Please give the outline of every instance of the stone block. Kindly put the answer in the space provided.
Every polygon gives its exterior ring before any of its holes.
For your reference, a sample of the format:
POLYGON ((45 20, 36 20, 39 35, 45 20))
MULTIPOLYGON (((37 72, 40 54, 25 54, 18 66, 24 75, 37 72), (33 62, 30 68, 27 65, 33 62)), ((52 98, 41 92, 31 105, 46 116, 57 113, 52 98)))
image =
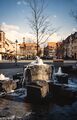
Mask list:
POLYGON ((38 100, 44 98, 48 95, 49 91, 49 86, 47 82, 43 81, 37 81, 36 84, 32 84, 34 83, 27 85, 27 96, 29 99, 33 99, 36 98, 38 100))
POLYGON ((27 80, 27 82, 33 82, 37 80, 45 80, 46 81, 51 79, 52 71, 52 70, 51 66, 50 66, 46 64, 44 65, 37 65, 29 66, 26 70, 25 76, 25 80, 27 80))
POLYGON ((15 89, 16 89, 17 85, 16 87, 16 82, 15 82, 11 80, 0 80, 0 85, 1 87, 0 92, 4 91, 9 92, 10 92, 15 89))

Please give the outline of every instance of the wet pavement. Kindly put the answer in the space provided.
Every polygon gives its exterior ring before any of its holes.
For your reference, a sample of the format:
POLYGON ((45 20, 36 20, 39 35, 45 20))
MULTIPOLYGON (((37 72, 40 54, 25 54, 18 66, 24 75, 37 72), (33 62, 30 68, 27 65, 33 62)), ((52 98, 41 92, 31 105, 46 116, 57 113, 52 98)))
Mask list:
POLYGON ((8 77, 12 78, 12 76, 16 74, 18 71, 18 73, 23 72, 23 68, 12 68, 8 69, 0 69, 0 75, 1 73, 8 77))

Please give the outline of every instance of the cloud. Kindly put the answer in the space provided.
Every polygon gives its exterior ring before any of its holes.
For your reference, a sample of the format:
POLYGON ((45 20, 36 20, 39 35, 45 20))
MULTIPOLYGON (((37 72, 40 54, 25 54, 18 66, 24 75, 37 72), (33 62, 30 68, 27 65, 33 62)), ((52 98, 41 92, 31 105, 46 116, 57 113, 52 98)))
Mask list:
POLYGON ((22 5, 20 4, 27 5, 27 2, 24 0, 20 1, 17 1, 17 5, 22 5))
POLYGON ((8 30, 19 30, 19 27, 15 25, 7 25, 4 21, 1 26, 2 26, 2 27, 5 31, 8 30))
POLYGON ((17 5, 21 5, 21 1, 17 1, 17 5))
MULTIPOLYGON (((25 37, 25 42, 27 42, 30 41, 28 42, 33 41, 34 43, 35 39, 35 36, 27 31, 28 32, 24 31, 26 32, 22 32, 19 26, 6 24, 4 21, 1 26, 2 29, 5 33, 6 38, 14 42, 15 42, 16 38, 17 39, 19 43, 23 42, 23 37, 25 37)), ((55 33, 49 38, 48 42, 49 41, 56 42, 60 40, 61 40, 61 36, 59 34, 55 33)))
POLYGON ((60 35, 61 34, 55 33, 53 34, 52 35, 49 40, 50 41, 57 42, 61 40, 62 39, 60 35))
POLYGON ((23 37, 25 37, 26 41, 31 39, 32 41, 34 39, 33 35, 27 32, 19 32, 21 31, 19 27, 20 26, 6 24, 4 21, 1 26, 1 28, 5 33, 6 38, 14 42, 16 39, 20 42, 24 41, 23 40, 23 37))
POLYGON ((14 41, 18 38, 19 34, 19 30, 20 28, 18 26, 14 25, 9 25, 5 23, 2 23, 1 27, 2 29, 5 33, 6 38, 12 41, 14 41))

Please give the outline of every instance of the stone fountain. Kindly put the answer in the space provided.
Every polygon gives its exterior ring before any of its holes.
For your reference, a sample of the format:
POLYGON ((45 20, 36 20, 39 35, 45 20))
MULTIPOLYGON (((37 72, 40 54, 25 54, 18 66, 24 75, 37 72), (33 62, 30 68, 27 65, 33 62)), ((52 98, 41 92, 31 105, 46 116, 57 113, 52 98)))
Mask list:
POLYGON ((7 93, 12 92, 15 88, 16 90, 16 83, 8 77, 4 77, 6 76, 2 74, 0 74, 0 93, 4 92, 7 93))
POLYGON ((52 70, 50 65, 46 64, 44 64, 42 60, 37 56, 35 61, 34 61, 27 66, 24 70, 24 79, 25 87, 27 87, 27 94, 29 97, 30 98, 34 97, 39 98, 41 97, 42 98, 46 97, 49 92, 49 86, 47 81, 51 80, 52 70))
POLYGON ((68 84, 68 74, 62 72, 62 70, 60 66, 57 73, 54 73, 54 75, 59 83, 65 84, 63 83, 68 84))

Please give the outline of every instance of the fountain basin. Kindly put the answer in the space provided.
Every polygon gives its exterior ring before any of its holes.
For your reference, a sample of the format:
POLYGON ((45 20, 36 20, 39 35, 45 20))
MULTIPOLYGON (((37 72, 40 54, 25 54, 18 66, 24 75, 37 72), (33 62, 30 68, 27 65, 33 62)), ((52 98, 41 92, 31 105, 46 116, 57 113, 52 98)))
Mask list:
POLYGON ((68 74, 62 72, 62 70, 60 66, 57 73, 54 73, 54 75, 56 78, 58 83, 64 84, 68 84, 68 74))
POLYGON ((64 84, 68 84, 68 74, 64 74, 60 75, 56 74, 56 78, 59 83, 64 84))
POLYGON ((49 80, 51 80, 52 73, 52 69, 50 65, 46 64, 44 64, 42 60, 38 57, 36 57, 36 60, 30 63, 24 70, 24 87, 27 87, 27 97, 30 99, 35 98, 40 99, 41 98, 45 98, 49 92, 49 86, 47 82, 49 80))

